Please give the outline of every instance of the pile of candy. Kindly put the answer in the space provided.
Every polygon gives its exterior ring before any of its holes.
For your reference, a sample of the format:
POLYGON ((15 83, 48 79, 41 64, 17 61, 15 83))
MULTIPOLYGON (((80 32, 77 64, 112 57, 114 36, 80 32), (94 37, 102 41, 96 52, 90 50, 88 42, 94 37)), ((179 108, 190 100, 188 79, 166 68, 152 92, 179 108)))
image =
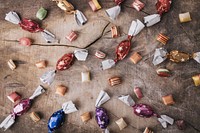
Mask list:
MULTIPOLYGON (((158 0, 155 6, 157 10, 157 13, 144 17, 144 23, 137 19, 132 22, 128 32, 127 39, 121 42, 117 47, 115 53, 117 58, 103 60, 101 64, 102 71, 114 67, 117 62, 123 60, 128 54, 131 47, 131 42, 132 38, 137 36, 141 32, 143 28, 152 26, 161 21, 161 16, 165 13, 169 11, 172 1, 173 0, 158 0)), ((72 53, 66 53, 57 61, 55 69, 45 72, 40 78, 41 82, 48 85, 51 85, 57 72, 65 70, 70 68, 75 60, 75 58, 79 61, 86 61, 88 54, 88 49, 77 49, 72 53)), ((16 91, 8 95, 8 99, 15 103, 19 101, 14 107, 9 116, 0 124, 0 128, 8 129, 15 121, 15 117, 24 114, 30 107, 33 99, 44 92, 43 86, 39 86, 31 97, 20 101, 21 97, 16 91)), ((122 95, 117 98, 127 105, 133 108, 134 115, 147 118, 154 116, 158 118, 157 119, 164 128, 167 128, 167 124, 173 125, 174 119, 166 115, 160 115, 154 112, 153 108, 151 106, 144 104, 138 104, 132 99, 130 95, 122 95)), ((5 20, 19 25, 23 29, 30 32, 40 32, 44 38, 48 43, 59 42, 54 35, 48 31, 42 28, 35 22, 29 19, 21 19, 16 12, 11 11, 6 15, 5 20)), ((174 62, 185 62, 191 59, 193 59, 200 63, 200 52, 189 54, 175 50, 168 52, 164 47, 156 49, 153 60, 153 64, 157 65, 168 59, 174 62)), ((110 97, 106 92, 102 90, 97 98, 95 106, 95 116, 98 126, 106 133, 110 132, 107 128, 110 122, 108 112, 101 105, 108 101, 110 97)), ((73 112, 78 111, 75 105, 72 101, 70 101, 63 104, 61 109, 52 114, 48 122, 48 132, 50 133, 62 126, 65 120, 65 115, 73 112)), ((84 25, 87 21, 86 17, 80 10, 75 10, 73 5, 66 0, 51 0, 56 2, 58 7, 65 11, 66 14, 73 14, 78 25, 84 25)), ((106 10, 106 14, 114 21, 120 13, 121 9, 121 5, 124 0, 114 0, 116 6, 106 10)), ((102 8, 97 0, 90 0, 88 3, 92 10, 95 12, 102 8)), ((171 77, 171 72, 164 68, 159 68, 156 72, 158 76, 165 77, 171 77)), ((113 87, 122 83, 121 77, 114 76, 108 80, 109 84, 113 87)), ((145 4, 138 0, 134 0, 131 6, 140 12, 145 6, 145 4)), ((167 105, 175 104, 172 94, 170 94, 162 97, 163 103, 167 105)), ((165 46, 170 38, 160 32, 156 39, 165 46)), ((36 17, 41 20, 45 19, 48 11, 41 7, 36 14, 36 17)), ((143 58, 139 53, 135 52, 129 59, 136 65, 143 58)), ((178 15, 181 23, 191 21, 191 18, 189 12, 178 15)), ((56 94, 64 96, 67 90, 67 87, 63 85, 58 85, 56 89, 56 94)), ((31 46, 32 40, 28 38, 24 37, 19 39, 19 45, 31 46)), ((82 82, 90 82, 90 71, 88 70, 81 73, 82 82)), ((116 122, 120 130, 121 130, 128 126, 124 119, 120 117, 116 122)), ((75 41, 78 36, 75 31, 71 31, 65 38, 69 40, 70 42, 75 41)), ((90 112, 85 112, 80 116, 82 121, 85 122, 89 121, 92 117, 90 112)), ((144 97, 140 87, 135 87, 134 90, 136 96, 139 100, 144 97)), ((34 64, 40 69, 46 68, 48 61, 42 60, 34 64)), ((111 29, 112 37, 115 38, 121 35, 118 30, 118 27, 114 26, 111 29)), ((104 52, 97 50, 94 55, 99 59, 103 59, 107 56, 104 52)), ((37 122, 41 119, 38 114, 33 112, 29 115, 33 121, 37 122)), ((179 129, 185 129, 185 122, 182 120, 177 120, 176 123, 179 129)), ((196 86, 200 86, 200 75, 196 75, 192 77, 196 86)), ((12 59, 8 60, 8 65, 12 71, 17 67, 12 59)), ((147 127, 143 133, 149 133, 153 132, 147 127)))

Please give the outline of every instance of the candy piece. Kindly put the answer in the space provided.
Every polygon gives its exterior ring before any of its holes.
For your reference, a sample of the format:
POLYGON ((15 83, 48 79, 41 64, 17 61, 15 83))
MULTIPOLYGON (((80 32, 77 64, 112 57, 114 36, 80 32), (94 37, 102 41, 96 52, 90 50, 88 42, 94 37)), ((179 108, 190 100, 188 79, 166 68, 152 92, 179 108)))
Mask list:
POLYGON ((86 61, 86 59, 88 55, 88 50, 84 49, 77 49, 79 50, 75 50, 74 53, 74 54, 77 59, 77 60, 82 61, 86 61))
POLYGON ((74 59, 74 54, 70 53, 68 54, 66 54, 61 57, 57 62, 56 67, 57 70, 62 70, 60 71, 65 70, 71 67, 72 64, 74 59))
POLYGON ((153 131, 152 131, 147 127, 146 127, 143 133, 153 133, 153 131))
POLYGON ((175 120, 170 117, 166 115, 161 115, 161 118, 164 120, 168 123, 172 125, 173 125, 174 121, 175 120))
POLYGON ((101 9, 101 5, 99 4, 97 0, 92 0, 88 2, 90 6, 94 12, 100 9, 101 9))
POLYGON ((64 96, 67 90, 67 89, 68 88, 63 85, 58 85, 56 88, 56 94, 58 94, 62 96, 64 96))
POLYGON ((146 5, 139 0, 134 0, 134 2, 132 4, 133 8, 134 8, 138 11, 142 10, 144 7, 146 5))
POLYGON ((97 50, 95 53, 95 56, 100 59, 102 59, 106 57, 106 54, 101 51, 97 50))
POLYGON ((153 64, 156 65, 160 64, 161 63, 168 58, 167 57, 168 51, 167 53, 166 49, 162 48, 157 48, 155 51, 154 57, 153 60, 153 64))
POLYGON ((190 55, 186 53, 177 51, 178 50, 174 50, 170 52, 169 57, 168 57, 171 61, 179 63, 177 62, 185 62, 189 60, 190 59, 190 55))
POLYGON ((125 0, 114 0, 114 2, 118 5, 119 5, 125 0))
POLYGON ((171 94, 168 95, 164 96, 163 95, 162 99, 165 105, 171 105, 175 103, 171 94))
POLYGON ((101 90, 101 92, 99 94, 95 104, 95 107, 99 107, 110 99, 110 97, 105 91, 101 90))
POLYGON ((194 53, 191 55, 193 59, 199 63, 200 63, 200 52, 195 52, 197 53, 194 53))
POLYGON ((163 77, 170 77, 171 75, 169 70, 168 69, 160 68, 156 70, 158 76, 163 77))
POLYGON ((40 120, 40 118, 38 114, 34 112, 33 111, 30 115, 31 119, 35 122, 41 121, 40 120))
POLYGON ((111 86, 115 86, 116 85, 121 84, 121 78, 119 77, 113 77, 109 79, 109 82, 111 86))
POLYGON ((86 112, 81 115, 81 120, 84 122, 86 122, 90 120, 91 118, 90 112, 86 112))
POLYGON ((190 13, 188 12, 180 14, 179 13, 179 18, 181 23, 188 22, 192 20, 190 16, 190 13))
POLYGON ((161 118, 158 118, 158 120, 161 124, 163 128, 167 128, 167 122, 161 118))
POLYGON ((157 114, 155 114, 153 110, 149 105, 143 104, 135 104, 133 107, 134 112, 137 116, 144 117, 148 118, 152 116, 157 116, 157 114))
POLYGON ((178 120, 175 122, 179 130, 185 130, 187 126, 186 125, 185 121, 183 120, 178 120))
POLYGON ((70 14, 74 13, 74 9, 73 5, 66 0, 53 0, 51 1, 56 1, 58 7, 63 10, 68 14, 70 14))
POLYGON ((142 56, 136 52, 130 57, 130 60, 135 64, 137 64, 142 58, 142 56))
POLYGON ((30 39, 26 37, 23 37, 19 39, 19 44, 25 46, 30 46, 31 44, 31 40, 30 39))
POLYGON ((47 64, 48 63, 44 60, 42 60, 40 61, 35 64, 37 68, 41 69, 46 68, 47 64))
POLYGON ((118 126, 119 126, 120 130, 125 129, 123 128, 127 127, 127 125, 123 118, 118 119, 117 121, 115 121, 118 126))
POLYGON ((47 43, 58 43, 59 41, 60 40, 56 39, 55 35, 50 32, 46 30, 43 30, 43 32, 41 32, 41 34, 44 38, 47 43))
POLYGON ((156 8, 158 13, 161 15, 164 13, 169 11, 172 1, 173 0, 158 0, 156 4, 156 8))
POLYGON ((90 80, 90 72, 88 70, 87 72, 83 72, 81 73, 82 81, 83 82, 89 82, 90 80))
POLYGON ((107 128, 101 133, 110 133, 110 132, 107 128))
POLYGON ((139 87, 135 87, 134 89, 134 93, 135 93, 138 99, 140 99, 144 96, 143 95, 139 87))
POLYGON ((106 110, 107 109, 101 108, 103 107, 98 107, 97 109, 96 107, 95 115, 96 113, 95 118, 96 120, 98 125, 99 125, 100 128, 105 129, 106 129, 110 121, 108 114, 106 110))
POLYGON ((131 25, 129 29, 128 35, 131 36, 135 36, 140 33, 140 32, 145 26, 141 21, 137 19, 136 21, 132 21, 131 25))
POLYGON ((117 5, 117 6, 110 8, 106 10, 106 14, 109 15, 107 16, 113 20, 115 20, 120 13, 121 11, 121 6, 117 5))
POLYGON ((54 78, 56 74, 56 70, 51 70, 46 72, 40 77, 40 81, 45 84, 51 85, 54 80, 54 78))
POLYGON ((10 11, 10 12, 6 14, 5 20, 6 20, 14 24, 19 24, 21 22, 20 18, 16 12, 10 11))
POLYGON ((41 20, 43 20, 46 16, 47 14, 47 10, 42 7, 41 7, 36 14, 36 17, 41 20))
POLYGON ((118 30, 117 26, 112 26, 111 28, 112 38, 116 38, 116 37, 120 36, 118 30))
POLYGON ((14 92, 13 92, 7 96, 10 101, 14 103, 19 100, 21 99, 21 97, 18 93, 14 92))
POLYGON ((157 38, 157 42, 158 41, 165 45, 169 39, 170 38, 160 33, 157 38))
POLYGON ((126 57, 129 52, 131 45, 130 47, 131 43, 130 40, 127 40, 123 41, 117 46, 116 51, 116 56, 117 56, 115 60, 117 63, 118 60, 122 60, 126 57))
POLYGON ((145 17, 144 18, 144 22, 148 28, 149 27, 152 26, 157 23, 160 22, 161 18, 162 17, 158 14, 152 14, 154 15, 149 15, 145 17))
POLYGON ((73 113, 74 112, 78 111, 75 105, 72 101, 68 101, 68 102, 63 103, 62 108, 65 114, 73 113))
POLYGON ((12 70, 16 69, 16 66, 12 59, 10 59, 7 63, 10 69, 12 70))
POLYGON ((108 59, 101 62, 101 68, 104 70, 111 68, 114 66, 115 66, 115 61, 111 59, 108 59))
POLYGON ((200 74, 196 75, 195 74, 192 78, 194 82, 195 86, 199 86, 200 84, 200 74))
POLYGON ((87 22, 87 18, 85 16, 81 11, 77 10, 76 11, 74 15, 76 21, 78 25, 83 25, 87 22))
POLYGON ((67 35, 66 38, 67 39, 71 42, 77 39, 77 34, 73 31, 71 31, 70 34, 67 35))
POLYGON ((133 105, 134 107, 135 102, 131 97, 130 95, 122 95, 117 98, 127 105, 132 107, 133 105))

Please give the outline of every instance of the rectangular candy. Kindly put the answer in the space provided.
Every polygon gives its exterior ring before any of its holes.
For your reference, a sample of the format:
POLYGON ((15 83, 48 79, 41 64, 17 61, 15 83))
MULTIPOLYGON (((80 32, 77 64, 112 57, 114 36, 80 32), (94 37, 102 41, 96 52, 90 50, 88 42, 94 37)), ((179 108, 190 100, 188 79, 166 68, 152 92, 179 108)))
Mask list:
POLYGON ((165 105, 171 105, 175 103, 171 94, 169 95, 163 96, 162 99, 165 105))
POLYGON ((81 115, 81 120, 84 122, 86 122, 91 119, 91 117, 90 112, 86 112, 81 115))
POLYGON ((121 78, 119 77, 113 77, 109 79, 109 83, 111 86, 115 86, 116 85, 121 84, 121 78))
POLYGON ((136 0, 132 3, 133 8, 134 8, 138 11, 142 10, 144 7, 145 6, 144 3, 140 2, 142 1, 136 0))
POLYGON ((82 82, 89 82, 90 80, 90 72, 88 71, 86 72, 82 72, 81 74, 82 78, 82 82))
POLYGON ((14 103, 22 98, 21 97, 17 92, 13 92, 7 96, 10 101, 14 103))
POLYGON ((188 22, 192 20, 190 16, 190 13, 188 12, 180 14, 179 13, 179 18, 181 23, 186 22, 188 22))
POLYGON ((101 9, 101 5, 99 4, 97 0, 92 0, 88 2, 90 6, 94 12, 100 9, 101 9))
POLYGON ((16 66, 12 59, 10 59, 7 63, 10 69, 12 70, 16 69, 16 66))
POLYGON ((158 41, 165 45, 169 39, 169 37, 165 36, 165 35, 160 33, 157 38, 157 42, 158 41))
POLYGON ((66 36, 66 40, 67 39, 71 42, 77 39, 77 34, 73 31, 71 31, 69 35, 66 36))
POLYGON ((195 86, 199 86, 200 84, 200 74, 196 75, 195 74, 192 78, 194 82, 195 86))
POLYGON ((135 87, 134 89, 134 93, 135 93, 138 99, 140 99, 144 96, 143 95, 139 87, 135 87))
POLYGON ((38 114, 34 112, 33 111, 30 115, 31 119, 35 122, 41 121, 40 120, 40 118, 38 114))
POLYGON ((112 26, 111 28, 112 38, 116 38, 116 37, 120 36, 119 33, 117 26, 112 26))
POLYGON ((137 64, 142 58, 142 56, 136 52, 130 57, 130 60, 135 64, 137 64))
POLYGON ((123 118, 118 119, 117 121, 115 121, 118 126, 119 126, 120 130, 125 129, 123 128, 127 127, 127 125, 123 118))
POLYGON ((46 68, 47 64, 48 63, 44 60, 42 60, 40 61, 35 64, 37 68, 41 69, 46 68))

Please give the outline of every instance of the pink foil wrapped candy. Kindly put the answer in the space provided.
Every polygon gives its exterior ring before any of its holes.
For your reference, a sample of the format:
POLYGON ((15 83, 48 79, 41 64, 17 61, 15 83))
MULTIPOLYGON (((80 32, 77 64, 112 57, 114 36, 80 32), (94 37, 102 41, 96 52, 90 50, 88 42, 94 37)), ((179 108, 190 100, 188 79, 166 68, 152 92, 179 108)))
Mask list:
POLYGON ((158 0, 156 4, 156 8, 158 13, 161 15, 164 13, 169 11, 172 1, 173 0, 158 0))
POLYGON ((18 104, 16 104, 11 112, 11 114, 4 119, 4 121, 0 124, 0 128, 4 128, 6 130, 14 124, 15 120, 16 117, 19 116, 23 115, 25 113, 30 109, 33 99, 38 96, 45 92, 44 88, 42 86, 38 86, 36 90, 35 91, 32 96, 26 99, 21 100, 18 104))
POLYGON ((149 105, 143 104, 135 104, 133 107, 134 112, 137 116, 144 117, 148 118, 152 116, 157 116, 157 114, 155 114, 153 110, 149 105))

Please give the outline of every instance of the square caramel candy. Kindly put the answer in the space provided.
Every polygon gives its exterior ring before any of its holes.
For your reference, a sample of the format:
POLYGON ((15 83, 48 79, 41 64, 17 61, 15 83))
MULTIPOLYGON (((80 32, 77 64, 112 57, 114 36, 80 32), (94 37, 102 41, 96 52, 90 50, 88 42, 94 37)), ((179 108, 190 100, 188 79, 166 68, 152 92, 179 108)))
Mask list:
POLYGON ((157 38, 157 42, 158 41, 165 45, 169 39, 170 38, 164 35, 165 34, 160 33, 157 38))
POLYGON ((195 86, 200 86, 200 74, 193 76, 192 78, 194 82, 195 86))
POLYGON ((142 56, 136 52, 130 57, 130 60, 135 64, 137 64, 142 58, 142 56))
POLYGON ((165 105, 171 105, 175 103, 171 94, 169 95, 163 96, 162 99, 165 105))
POLYGON ((77 39, 78 36, 77 35, 74 31, 71 31, 70 34, 67 35, 66 38, 67 39, 71 42, 77 39))
POLYGON ((64 96, 67 90, 67 87, 63 85, 58 85, 56 88, 56 94, 60 94, 58 95, 64 96))
POLYGON ((44 60, 42 60, 40 61, 35 64, 37 68, 42 69, 46 68, 47 64, 48 63, 44 60))
POLYGON ((192 20, 190 16, 190 13, 188 12, 180 14, 179 13, 179 18, 181 23, 186 22, 188 22, 192 20))
POLYGON ((121 84, 121 78, 119 77, 113 77, 109 79, 109 82, 110 86, 114 86, 120 84, 121 84))
POLYGON ((112 26, 111 28, 112 38, 115 38, 121 35, 119 35, 119 31, 117 27, 118 26, 112 26))
POLYGON ((88 70, 87 72, 83 72, 81 73, 82 81, 83 82, 89 82, 90 80, 90 72, 88 70))
POLYGON ((102 8, 101 7, 101 6, 97 0, 92 0, 88 2, 91 8, 94 12, 102 8))
POLYGON ((117 121, 115 121, 118 126, 119 126, 120 130, 125 129, 123 128, 127 127, 127 125, 123 118, 118 119, 117 121))
POLYGON ((22 98, 21 97, 17 92, 13 92, 7 96, 10 101, 14 103, 22 98))
POLYGON ((31 119, 35 122, 41 121, 40 120, 40 118, 38 114, 34 112, 33 111, 30 115, 31 119))
POLYGON ((12 70, 16 69, 16 66, 12 59, 10 59, 7 63, 10 69, 12 70))
POLYGON ((86 112, 81 115, 81 120, 84 122, 86 122, 91 119, 91 117, 90 112, 86 112))

